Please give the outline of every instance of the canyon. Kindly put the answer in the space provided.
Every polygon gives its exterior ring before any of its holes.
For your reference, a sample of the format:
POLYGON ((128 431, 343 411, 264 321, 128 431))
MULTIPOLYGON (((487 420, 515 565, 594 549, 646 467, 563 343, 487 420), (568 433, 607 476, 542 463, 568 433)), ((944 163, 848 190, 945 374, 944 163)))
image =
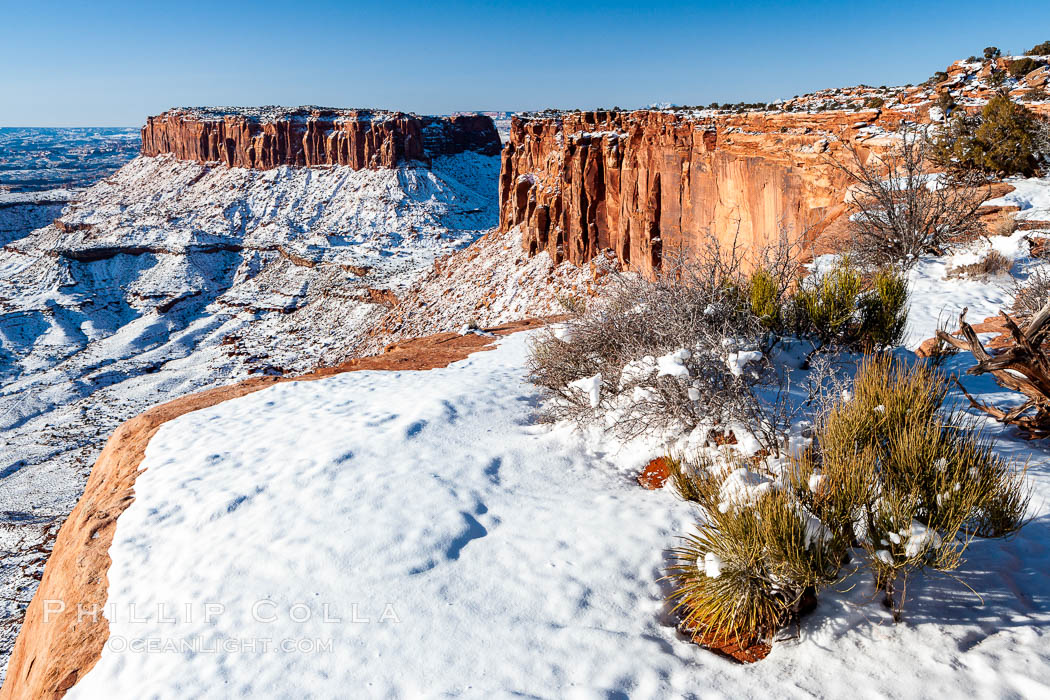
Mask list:
MULTIPOLYGON (((848 176, 833 165, 849 142, 865 157, 892 147, 901 121, 942 121, 934 107, 936 85, 912 89, 845 89, 782 102, 778 109, 738 110, 687 108, 545 112, 515 115, 504 144, 491 118, 476 114, 430 117, 399 112, 311 107, 177 108, 145 120, 140 157, 72 199, 0 202, 0 408, 3 529, 0 540, 7 551, 2 590, 0 653, 9 654, 27 604, 42 576, 59 590, 96 585, 109 562, 101 544, 88 541, 92 570, 75 572, 78 542, 94 537, 86 514, 102 511, 85 502, 59 538, 66 576, 41 572, 55 535, 80 495, 106 438, 124 422, 165 400, 192 408, 212 400, 181 398, 218 387, 257 388, 400 347, 391 343, 451 332, 480 344, 489 327, 536 317, 552 317, 596 294, 616 270, 655 276, 670 256, 711 244, 756 250, 784 236, 808 256, 833 247, 847 220, 848 176), (885 105, 865 106, 885 94, 885 105)), ((36 658, 57 642, 41 621, 37 605, 12 664, 25 684, 36 658)), ((978 69, 959 64, 947 74, 965 108, 986 89, 978 69)), ((65 692, 71 664, 38 666, 32 692, 65 692)), ((80 676, 95 662, 81 650, 65 647, 80 676)), ((117 433, 100 464, 110 461, 130 429, 117 433)), ((117 512, 100 514, 110 539, 117 512)), ((131 436, 139 455, 149 435, 131 436)), ((92 476, 92 493, 101 493, 104 477, 92 476)), ((106 635, 93 627, 91 643, 99 647, 106 635)), ((20 690, 8 682, 3 697, 17 697, 20 690)), ((1035 85, 1042 72, 1024 78, 1035 85)))

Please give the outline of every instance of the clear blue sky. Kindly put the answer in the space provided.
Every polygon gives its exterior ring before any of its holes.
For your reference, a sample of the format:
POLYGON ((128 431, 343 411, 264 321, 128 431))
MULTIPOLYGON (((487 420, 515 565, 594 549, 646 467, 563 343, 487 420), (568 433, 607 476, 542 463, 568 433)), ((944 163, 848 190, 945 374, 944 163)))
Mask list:
POLYGON ((977 53, 988 44, 1019 52, 1050 37, 1050 2, 968 2, 731 2, 493 2, 489 3, 396 1, 324 2, 315 0, 83 2, 31 2, 3 0, 0 6, 0 125, 140 125, 146 117, 172 106, 238 104, 309 104, 382 107, 427 113, 485 109, 514 110, 554 107, 641 106, 662 100, 681 104, 770 100, 830 86, 919 82, 956 59, 977 53))

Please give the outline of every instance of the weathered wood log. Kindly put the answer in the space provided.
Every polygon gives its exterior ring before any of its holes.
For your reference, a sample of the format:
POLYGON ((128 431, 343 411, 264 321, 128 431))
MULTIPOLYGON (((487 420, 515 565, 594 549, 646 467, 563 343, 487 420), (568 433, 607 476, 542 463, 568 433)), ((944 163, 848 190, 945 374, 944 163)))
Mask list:
POLYGON ((972 375, 990 374, 1000 386, 1023 394, 1028 399, 1022 405, 1006 410, 985 404, 975 399, 956 378, 956 382, 973 406, 1004 423, 1016 426, 1030 439, 1050 437, 1050 360, 1042 346, 1050 331, 1050 299, 1023 329, 1004 312, 1000 312, 1015 344, 994 355, 988 352, 971 325, 964 320, 968 309, 963 310, 959 318, 959 336, 938 329, 937 337, 952 346, 970 352, 978 362, 966 372, 972 375))

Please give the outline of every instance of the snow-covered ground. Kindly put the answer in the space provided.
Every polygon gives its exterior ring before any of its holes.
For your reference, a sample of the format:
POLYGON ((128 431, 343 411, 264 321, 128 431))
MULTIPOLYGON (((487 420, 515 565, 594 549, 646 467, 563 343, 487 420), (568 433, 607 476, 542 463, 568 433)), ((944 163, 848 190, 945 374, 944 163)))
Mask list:
MULTIPOLYGON (((359 372, 307 383, 286 383, 182 417, 163 426, 148 446, 131 507, 118 519, 109 574, 110 637, 99 663, 73 688, 73 698, 113 697, 113 688, 135 687, 135 696, 179 697, 221 694, 232 697, 426 696, 631 697, 1050 697, 1050 448, 984 420, 1001 453, 1028 462, 1033 492, 1029 523, 1013 539, 973 541, 958 573, 981 597, 949 577, 923 575, 909 580, 904 622, 895 625, 863 574, 822 595, 818 610, 802 622, 800 639, 782 641, 757 665, 741 667, 687 642, 676 630, 662 577, 677 536, 688 533, 696 513, 669 490, 644 491, 633 480, 640 467, 661 451, 650 439, 627 443, 538 421, 540 396, 525 379, 529 334, 518 334, 447 368, 421 372, 359 372)), ((974 261, 992 247, 1012 258, 1016 276, 1046 262, 1031 257, 1024 237, 1050 232, 1030 231, 976 242, 946 258, 922 260, 913 272, 909 347, 934 333, 938 314, 969 306, 976 320, 1009 303, 1008 281, 947 278, 947 268, 974 261)), ((960 353, 945 363, 977 397, 995 403, 1015 400, 986 377, 964 376, 973 359, 960 353)), ((1050 180, 1020 182, 1014 204, 1036 212, 1050 180)))
POLYGON ((523 248, 521 231, 517 227, 505 232, 492 231, 461 253, 442 260, 404 295, 398 305, 376 322, 374 335, 361 346, 362 352, 375 353, 391 342, 430 335, 472 324, 482 328, 525 318, 543 318, 565 314, 571 305, 585 303, 597 295, 618 263, 613 257, 603 256, 582 267, 565 261, 556 266, 547 251, 529 257, 523 248))
POLYGON ((529 338, 523 333, 447 368, 421 372, 360 372, 307 383, 286 383, 179 418, 163 426, 148 446, 131 507, 118 519, 109 574, 110 639, 99 663, 71 690, 74 698, 112 698, 115 688, 134 688, 135 697, 374 697, 465 695, 469 697, 901 697, 1042 697, 1050 693, 1050 461, 1046 447, 1007 439, 1001 449, 1032 456, 1033 521, 1011 541, 975 541, 959 574, 984 595, 984 602, 947 577, 911 580, 905 623, 893 625, 864 578, 849 581, 804 621, 801 639, 777 644, 766 661, 741 667, 686 642, 675 630, 660 579, 675 536, 688 532, 694 511, 669 490, 640 490, 632 477, 651 454, 536 423, 538 392, 523 379, 529 338))
POLYGON ((386 307, 373 303, 369 289, 401 292, 432 268, 433 259, 463 247, 497 222, 497 158, 468 153, 434 159, 433 168, 411 165, 396 169, 355 171, 349 168, 282 168, 266 171, 209 167, 168 157, 137 158, 112 176, 77 194, 77 201, 59 211, 61 205, 43 204, 30 214, 16 192, 3 195, 21 211, 17 222, 0 207, 0 236, 8 236, 0 253, 0 552, 0 662, 5 663, 25 604, 30 600, 55 531, 80 496, 86 475, 104 441, 118 424, 157 403, 256 373, 298 373, 348 357, 386 307))

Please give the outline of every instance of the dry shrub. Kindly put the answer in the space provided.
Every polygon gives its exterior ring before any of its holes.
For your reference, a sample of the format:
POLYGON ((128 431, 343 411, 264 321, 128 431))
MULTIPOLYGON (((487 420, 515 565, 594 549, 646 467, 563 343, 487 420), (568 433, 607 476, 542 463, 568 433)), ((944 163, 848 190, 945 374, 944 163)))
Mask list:
MULTIPOLYGON (((959 349, 942 339, 939 335, 935 334, 933 341, 932 346, 926 349, 926 357, 934 367, 939 367, 948 359, 959 353, 959 349)), ((948 321, 942 318, 938 318, 938 332, 950 333, 948 321)))
POLYGON ((900 132, 901 143, 887 153, 866 157, 853 142, 845 142, 847 159, 828 162, 849 177, 853 193, 853 210, 850 220, 853 250, 862 263, 877 266, 889 264, 912 265, 924 254, 943 254, 953 240, 969 237, 982 230, 977 210, 989 194, 983 178, 964 173, 931 185, 929 172, 933 147, 922 128, 904 126, 900 132))
POLYGON ((977 262, 950 268, 947 272, 947 278, 957 278, 964 277, 982 279, 993 276, 1009 274, 1013 261, 993 249, 977 262))
POLYGON ((1039 311, 1050 298, 1050 268, 1041 267, 1033 270, 1024 281, 1015 281, 1013 289, 1014 297, 1013 313, 1020 321, 1027 321, 1039 311))
POLYGON ((994 223, 990 228, 989 235, 993 237, 1008 237, 1017 231, 1019 227, 1018 221, 1009 214, 994 223))
POLYGON ((796 266, 791 257, 771 254, 763 258, 760 274, 745 275, 740 250, 711 246, 704 255, 687 259, 668 256, 658 277, 651 281, 632 275, 620 275, 610 281, 606 298, 572 317, 561 332, 549 331, 534 341, 529 361, 530 380, 545 390, 549 417, 585 424, 597 422, 620 438, 687 431, 703 422, 742 422, 749 425, 773 425, 752 388, 781 381, 761 353, 770 341, 770 329, 781 324, 780 307, 791 283, 784 280, 796 266), (761 315, 753 310, 753 304, 760 306, 761 315))

